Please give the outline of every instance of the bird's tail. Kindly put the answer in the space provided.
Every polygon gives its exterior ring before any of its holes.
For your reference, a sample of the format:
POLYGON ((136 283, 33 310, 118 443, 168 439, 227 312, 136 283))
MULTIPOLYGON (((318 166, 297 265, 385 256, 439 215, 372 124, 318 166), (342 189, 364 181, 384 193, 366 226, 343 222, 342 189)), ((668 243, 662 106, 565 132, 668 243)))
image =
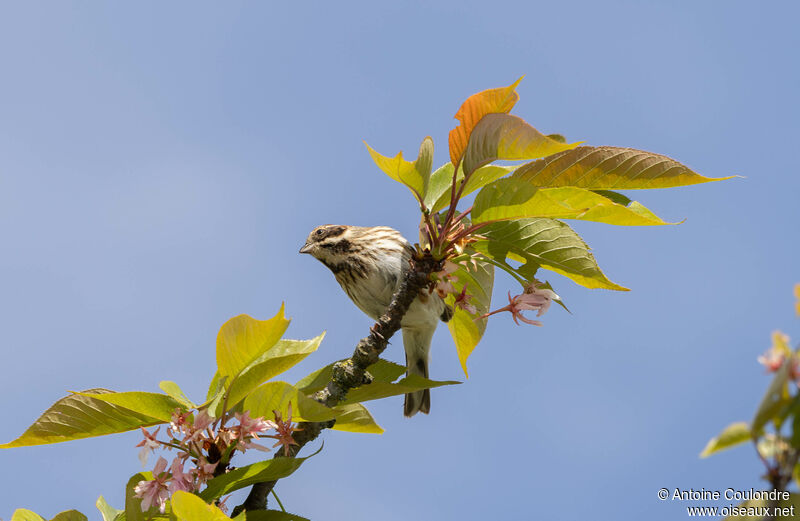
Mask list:
MULTIPOLYGON (((436 326, 428 329, 406 328, 402 329, 406 357, 407 375, 416 374, 427 378, 429 355, 432 339, 436 326)), ((404 411, 405 416, 410 417, 420 411, 426 414, 430 412, 430 393, 427 388, 421 391, 405 394, 404 411)))

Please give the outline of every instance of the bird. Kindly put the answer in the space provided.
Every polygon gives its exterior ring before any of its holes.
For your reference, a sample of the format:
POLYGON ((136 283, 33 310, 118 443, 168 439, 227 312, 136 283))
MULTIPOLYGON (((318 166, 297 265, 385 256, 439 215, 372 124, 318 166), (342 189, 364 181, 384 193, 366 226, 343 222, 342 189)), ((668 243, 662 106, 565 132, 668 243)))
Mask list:
MULTIPOLYGON (((415 252, 414 248, 398 231, 386 226, 365 227, 327 224, 314 228, 299 252, 309 254, 329 268, 344 291, 357 307, 376 322, 389 306, 392 298, 410 264, 409 260, 415 252)), ((406 375, 416 374, 428 378, 429 355, 433 336, 439 321, 448 322, 452 317, 453 311, 436 292, 430 293, 423 290, 412 303, 403 318, 401 324, 406 360, 406 375)), ((405 394, 404 415, 410 417, 419 412, 430 413, 430 393, 428 389, 405 394)))

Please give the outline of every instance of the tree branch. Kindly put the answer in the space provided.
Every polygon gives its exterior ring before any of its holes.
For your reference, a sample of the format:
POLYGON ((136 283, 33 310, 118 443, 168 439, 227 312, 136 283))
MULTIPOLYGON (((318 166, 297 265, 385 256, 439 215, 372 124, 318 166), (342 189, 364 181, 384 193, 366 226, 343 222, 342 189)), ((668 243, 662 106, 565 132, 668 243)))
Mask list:
MULTIPOLYGON (((329 407, 333 407, 345 399, 347 391, 372 382, 372 376, 365 370, 371 365, 377 362, 381 353, 386 349, 389 339, 401 328, 401 321, 409 307, 420 291, 428 286, 430 273, 442 270, 442 261, 437 261, 429 254, 411 257, 409 268, 394 295, 386 313, 370 328, 370 334, 359 341, 352 356, 348 359, 335 363, 332 376, 326 387, 314 394, 312 398, 329 407)), ((271 481, 254 484, 245 502, 233 509, 234 516, 244 510, 249 511, 266 509, 267 496, 274 487, 277 481, 271 481)), ((298 445, 291 447, 289 457, 293 457, 301 450, 303 446, 317 438, 322 430, 333 426, 336 420, 327 422, 304 422, 300 425, 303 430, 298 432, 293 436, 298 445)), ((283 451, 277 451, 274 457, 286 457, 283 451)))

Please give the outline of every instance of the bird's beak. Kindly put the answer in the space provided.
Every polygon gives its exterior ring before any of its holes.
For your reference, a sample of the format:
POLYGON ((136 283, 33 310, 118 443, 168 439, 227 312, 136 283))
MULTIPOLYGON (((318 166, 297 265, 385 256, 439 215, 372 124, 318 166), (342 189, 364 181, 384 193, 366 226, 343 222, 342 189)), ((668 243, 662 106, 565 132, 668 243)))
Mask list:
POLYGON ((304 254, 302 253, 310 254, 313 248, 313 245, 306 243, 299 251, 299 253, 304 254))

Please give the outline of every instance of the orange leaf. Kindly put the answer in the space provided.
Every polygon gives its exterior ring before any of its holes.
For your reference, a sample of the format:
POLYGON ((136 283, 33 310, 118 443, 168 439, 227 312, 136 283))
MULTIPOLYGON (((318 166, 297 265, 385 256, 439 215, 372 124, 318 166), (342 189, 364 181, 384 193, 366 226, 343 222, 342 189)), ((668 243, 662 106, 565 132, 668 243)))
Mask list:
POLYGON ((471 133, 476 124, 488 113, 508 113, 520 97, 515 91, 516 86, 522 81, 524 75, 510 86, 485 90, 469 97, 462 105, 455 116, 461 123, 449 133, 449 142, 450 156, 452 164, 457 166, 465 151, 471 133))

